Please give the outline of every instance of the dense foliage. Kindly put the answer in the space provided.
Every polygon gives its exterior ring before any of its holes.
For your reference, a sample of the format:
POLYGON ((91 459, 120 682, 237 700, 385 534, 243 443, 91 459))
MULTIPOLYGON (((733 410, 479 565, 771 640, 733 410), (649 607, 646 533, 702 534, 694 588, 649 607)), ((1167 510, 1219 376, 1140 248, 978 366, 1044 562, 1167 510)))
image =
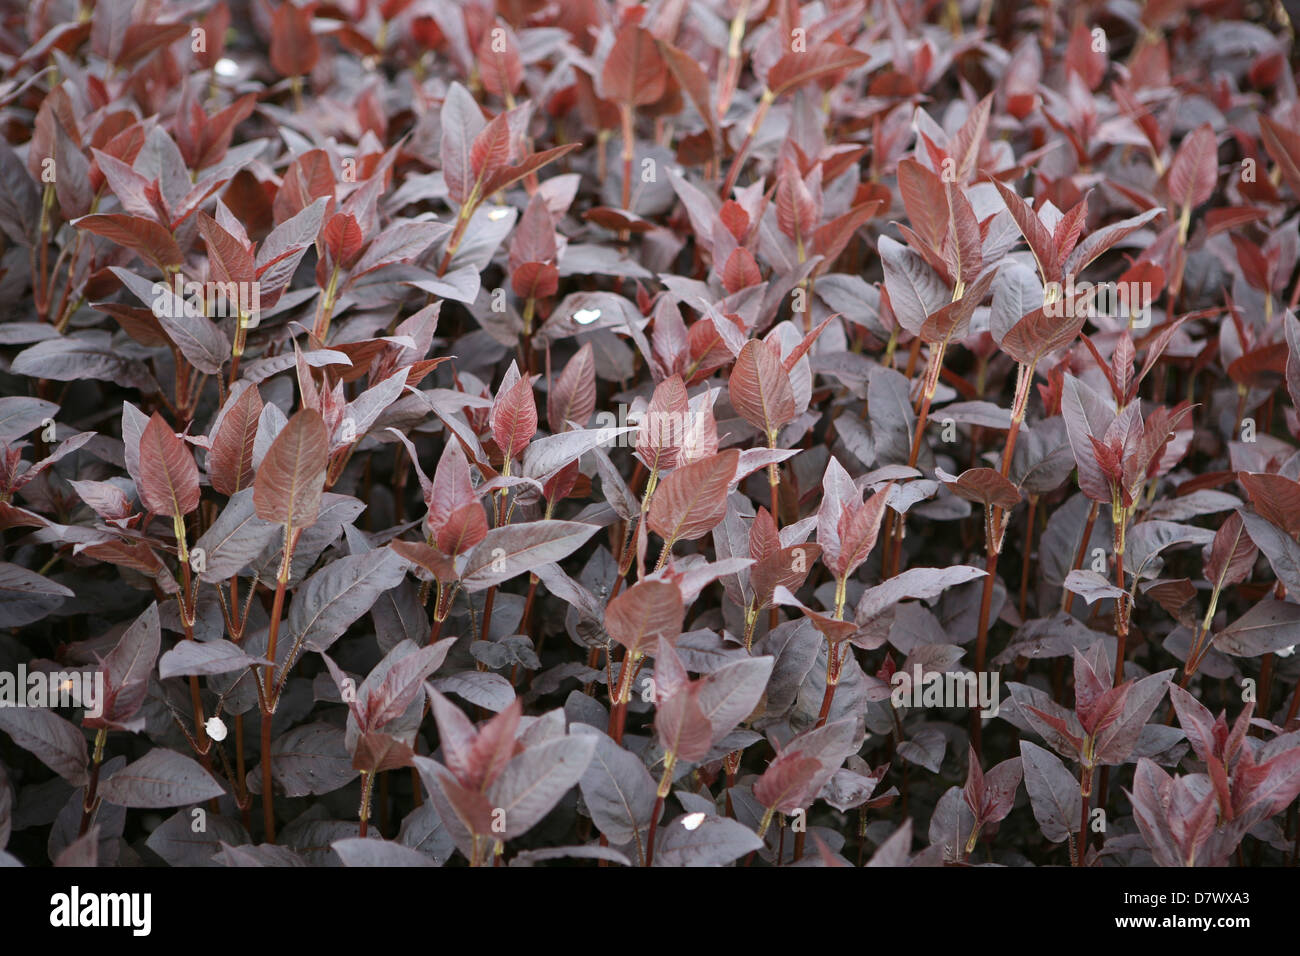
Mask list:
POLYGON ((9 861, 40 864, 745 865, 1279 865, 1300 856, 1300 541, 1300 229, 1300 121, 1292 26, 1281 3, 925 3, 914 0, 571 0, 35 1, 3 6, 0 64, 0 849, 9 861))

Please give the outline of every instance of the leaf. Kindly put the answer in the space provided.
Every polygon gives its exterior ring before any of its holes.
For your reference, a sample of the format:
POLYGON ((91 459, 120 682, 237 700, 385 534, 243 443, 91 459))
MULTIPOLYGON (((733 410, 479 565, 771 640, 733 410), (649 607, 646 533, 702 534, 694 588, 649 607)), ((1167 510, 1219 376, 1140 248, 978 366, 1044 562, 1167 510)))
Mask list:
POLYGON ((1125 692, 1122 714, 1108 726, 1099 727, 1096 732, 1095 752, 1096 762, 1102 764, 1119 765, 1130 760, 1143 728, 1163 697, 1168 685, 1168 679, 1174 672, 1173 668, 1121 685, 1125 692))
POLYGON ((815 778, 821 768, 820 762, 815 758, 796 751, 788 751, 775 758, 754 786, 753 795, 764 807, 788 814, 804 807, 813 799, 815 778))
POLYGON ((1084 598, 1090 607, 1096 600, 1121 598, 1126 592, 1099 573, 1088 569, 1072 569, 1063 584, 1067 590, 1084 598))
POLYGON ((488 791, 488 798, 493 807, 504 811, 505 830, 496 839, 509 840, 521 836, 547 815, 563 795, 581 779, 591 760, 597 743, 592 736, 574 735, 551 740, 531 748, 510 761, 488 791))
MULTIPOLYGON (((359 775, 346 748, 344 731, 337 727, 322 723, 312 723, 292 728, 277 735, 272 746, 272 772, 276 785, 289 797, 296 797, 329 794, 345 786, 359 775)), ((263 792, 260 767, 250 773, 249 790, 255 793, 263 792)))
POLYGON ((678 467, 663 480, 652 499, 647 519, 649 527, 663 538, 668 549, 678 540, 695 540, 710 532, 725 516, 728 490, 736 474, 740 453, 735 449, 729 449, 718 455, 678 467))
POLYGON ((1081 811, 1081 799, 1078 781, 1057 756, 1029 741, 1021 740, 1020 747, 1025 784, 1034 815, 1045 837, 1053 843, 1064 842, 1074 833, 1081 811))
POLYGON ((1231 513, 1218 530, 1213 541, 1206 550, 1204 575, 1215 586, 1229 587, 1246 579, 1251 573, 1258 551, 1250 535, 1246 533, 1243 521, 1244 512, 1238 511, 1231 513))
POLYGON ((461 584, 467 591, 475 592, 509 579, 543 564, 560 561, 581 546, 598 530, 597 526, 574 521, 542 520, 491 529, 471 553, 461 576, 461 584))
POLYGON ((614 43, 607 54, 601 75, 602 97, 630 107, 652 104, 664 95, 667 81, 667 69, 651 33, 632 21, 627 21, 617 32, 614 43))
POLYGON ((197 216, 198 228, 207 247, 211 280, 218 283, 251 283, 254 279, 254 259, 248 248, 238 239, 219 225, 216 220, 201 211, 197 216))
POLYGON ((676 584, 659 580, 645 580, 637 583, 610 601, 605 610, 605 628, 611 637, 634 655, 647 653, 656 647, 661 639, 671 644, 681 634, 684 611, 682 596, 676 584))
POLYGON ((289 218, 280 223, 259 245, 255 262, 256 274, 262 299, 261 306, 266 309, 274 305, 292 278, 304 254, 316 242, 329 201, 323 197, 316 199, 289 218))
POLYGON ((1183 141, 1175 155, 1169 170, 1168 181, 1170 196, 1174 203, 1181 208, 1194 208, 1208 201, 1213 194, 1217 179, 1217 139, 1210 123, 1204 123, 1187 136, 1183 141))
POLYGON ((1261 140, 1267 151, 1277 164, 1284 179, 1290 187, 1294 196, 1300 196, 1300 136, 1295 129, 1290 129, 1266 115, 1260 115, 1259 120, 1261 140))
MULTIPOLYGON (((469 505, 479 503, 470 472, 469 462, 459 441, 451 440, 446 443, 432 479, 424 490, 426 503, 429 510, 427 522, 430 529, 436 536, 459 510, 469 505)), ((411 446, 412 460, 418 464, 418 460, 411 446)))
POLYGON ((775 657, 763 656, 726 664, 709 674, 702 680, 698 695, 700 708, 712 725, 714 741, 720 740, 752 714, 763 695, 775 663, 775 657))
POLYGON ((1227 627, 1215 634, 1211 646, 1217 651, 1239 657, 1254 657, 1283 650, 1300 642, 1300 605, 1268 598, 1253 607, 1227 627))
POLYGON ((210 583, 221 582, 239 574, 265 550, 280 529, 279 525, 264 520, 255 513, 253 488, 246 488, 233 495, 216 520, 195 543, 192 551, 202 550, 204 556, 203 569, 197 573, 201 581, 210 583))
POLYGON ((82 732, 70 722, 49 709, 30 707, 0 707, 0 730, 7 734, 16 744, 34 755, 73 786, 82 786, 88 782, 88 757, 86 740, 82 732))
POLYGON ((331 646, 353 622, 369 611, 382 592, 398 586, 405 576, 406 561, 394 551, 387 549, 378 550, 342 557, 326 565, 306 580, 295 594, 286 622, 286 634, 296 647, 300 643, 312 650, 322 651, 331 646))
MULTIPOLYGON (((1290 534, 1281 530, 1276 524, 1258 515, 1241 510, 1240 518, 1249 539, 1266 557, 1278 580, 1292 593, 1300 593, 1300 546, 1290 534)), ((1289 512, 1283 516, 1289 521, 1295 521, 1295 512, 1289 512)))
POLYGON ((199 503, 199 483, 197 466, 191 453, 156 411, 145 428, 140 445, 140 495, 146 507, 152 512, 161 516, 182 518, 197 508, 199 503))
POLYGON ((570 430, 536 440, 529 446, 525 455, 523 471, 525 476, 546 482, 567 465, 577 462, 583 455, 597 447, 612 444, 616 438, 635 430, 632 426, 620 428, 603 428, 570 430))
POLYGON ((736 360, 728 384, 730 400, 737 412, 772 442, 778 430, 796 417, 797 410, 789 376, 785 369, 775 348, 761 340, 750 340, 745 344, 736 360))
POLYGON ((592 759, 579 781, 583 802, 600 832, 615 846, 622 846, 632 842, 649 827, 656 798, 655 782, 641 760, 595 728, 582 724, 572 724, 573 732, 596 739, 592 759))
POLYGON ((839 545, 822 558, 838 579, 845 579, 867 560, 877 540, 886 505, 892 491, 892 485, 887 484, 863 503, 851 500, 843 509, 839 517, 836 532, 839 545))
POLYGON ((1090 439, 1105 436, 1114 417, 1102 397, 1080 380, 1067 373, 1062 391, 1061 410, 1066 426, 1070 444, 1078 469, 1078 480, 1081 490, 1094 501, 1109 503, 1111 499, 1110 484, 1097 462, 1090 439))
POLYGON ((509 388, 501 393, 493 405, 490 417, 490 425, 494 439, 507 461, 519 455, 528 445, 537 431, 538 417, 532 390, 531 376, 523 376, 509 388))
POLYGON ((767 87, 775 97, 806 84, 842 71, 855 69, 869 61, 868 54, 840 44, 827 42, 821 44, 812 50, 787 53, 771 67, 766 77, 767 87))
POLYGON ((689 416, 689 402, 684 383, 679 375, 674 374, 657 385, 640 423, 636 444, 636 452, 651 473, 666 471, 676 465, 686 431, 685 424, 689 416))
POLYGON ((372 240, 361 257, 352 268, 351 281, 390 264, 409 261, 415 258, 441 234, 443 226, 437 222, 407 221, 391 225, 372 240))
POLYGON ((1097 258, 1141 227, 1163 213, 1163 207, 1159 207, 1108 225, 1094 231, 1081 241, 1066 259, 1063 269, 1065 275, 1076 275, 1097 258))
POLYGON ((669 70, 678 84, 690 99, 715 142, 720 140, 720 132, 717 126, 714 107, 710 99, 709 77, 699 62, 687 53, 658 37, 656 41, 659 52, 669 70))
MULTIPOLYGON (((1261 517, 1284 531, 1292 538, 1300 532, 1300 483, 1283 475, 1240 472, 1236 478, 1246 490, 1255 509, 1261 517)), ((1247 519, 1247 530, 1255 540, 1255 534, 1251 532, 1251 522, 1247 519)))
POLYGON ((444 99, 440 116, 441 138, 441 163, 450 198, 458 203, 465 203, 474 185, 475 177, 470 158, 472 143, 486 124, 479 106, 461 83, 452 83, 444 99))
POLYGON ((950 300, 947 286, 936 272, 919 255, 887 236, 880 236, 878 248, 891 307, 900 326, 913 335, 919 336, 927 319, 950 300))
POLYGON ((912 228, 926 244, 937 253, 942 249, 947 234, 950 214, 943 183, 938 176, 914 159, 908 158, 899 161, 897 168, 899 192, 912 228))
POLYGON ((1060 278, 1057 268, 1058 252, 1053 237, 1038 215, 1025 201, 995 177, 993 182, 1030 248, 1038 265, 1040 274, 1044 282, 1056 281, 1060 278))
POLYGON ((1038 276, 1031 270, 1013 260, 998 271, 992 286, 992 302, 989 321, 990 331, 995 341, 1000 343, 1011 329, 1019 323, 1024 316, 1042 307, 1044 303, 1044 291, 1038 276))
POLYGON ((960 476, 952 476, 939 469, 936 473, 948 489, 959 497, 988 508, 998 508, 1004 510, 1010 510, 1018 504, 1021 496, 1017 487, 995 469, 984 467, 966 469, 960 476))
POLYGON ((150 392, 156 391, 157 387, 146 367, 140 360, 122 355, 113 349, 108 334, 82 333, 43 340, 24 350, 13 358, 9 371, 36 379, 49 379, 57 381, 77 381, 92 379, 112 382, 127 388, 136 388, 150 392))
POLYGON ((329 440, 325 424, 319 413, 313 409, 302 409, 294 415, 275 438, 258 468, 254 484, 253 500, 258 516, 293 529, 302 529, 314 524, 319 514, 328 458, 329 440))
POLYGON ((500 98, 506 97, 517 91, 523 79, 524 70, 518 41, 513 31, 507 26, 500 26, 484 32, 477 51, 481 79, 486 90, 491 94, 500 98))
POLYGON ((100 796, 107 802, 130 808, 158 808, 183 806, 222 796, 225 790, 197 762, 176 752, 159 747, 113 774, 99 785, 100 796))
POLYGON ((418 867, 437 867, 437 862, 429 856, 401 844, 379 839, 353 837, 334 841, 330 846, 343 862, 344 867, 370 867, 389 868, 418 867))
POLYGON ((24 396, 0 396, 0 443, 11 443, 41 425, 46 418, 52 418, 57 412, 59 407, 52 402, 24 396))
POLYGON ((115 244, 132 250, 165 273, 183 265, 183 255, 170 230, 153 220, 121 213, 98 213, 81 217, 73 222, 76 227, 105 238, 115 244))
POLYGON ((209 641, 180 641, 159 660, 159 678, 165 680, 175 676, 198 675, 206 676, 231 672, 267 663, 267 659, 248 655, 237 645, 223 639, 209 641))
POLYGON ((418 648, 410 641, 401 642, 389 653, 381 664, 388 665, 385 669, 378 668, 367 679, 362 689, 366 714, 365 727, 383 730, 406 714, 414 701, 422 696, 423 683, 446 659, 455 638, 447 638, 418 648), (383 676, 375 687, 376 675, 381 672, 383 676))
POLYGON ((101 665, 105 689, 106 700, 101 703, 102 714, 98 718, 87 715, 82 724, 90 728, 110 727, 123 728, 145 702, 151 674, 161 646, 161 633, 158 604, 154 603, 126 630, 101 665))
MULTIPOLYGON (((702 760, 709 754, 712 744, 712 728, 708 718, 700 708, 696 688, 686 687, 658 701, 655 718, 655 733, 660 746, 666 754, 672 754, 685 763, 693 763, 702 760)), ((666 655, 660 655, 661 663, 666 655)))
POLYGON ((593 347, 589 342, 584 344, 565 366, 564 370, 547 393, 547 415, 551 431, 556 434, 566 431, 571 421, 581 428, 585 428, 596 406, 596 378, 593 347))
POLYGON ((483 194, 488 195, 506 189, 550 163, 581 147, 582 143, 571 143, 526 156, 520 163, 500 170, 485 180, 482 187, 483 194))
POLYGON ((311 27, 311 11, 307 8, 298 6, 289 0, 276 5, 272 18, 269 57, 271 65, 281 75, 287 77, 303 76, 311 73, 319 57, 319 46, 311 27))
POLYGON ((214 490, 228 497, 252 486, 254 477, 253 453, 261 414, 264 405, 256 385, 248 385, 225 411, 214 435, 206 464, 209 479, 214 490))
POLYGON ((249 841, 248 835, 240 825, 227 817, 207 813, 203 829, 196 832, 194 828, 195 818, 182 808, 151 832, 145 844, 169 865, 175 867, 208 865, 220 850, 223 843, 243 844, 249 841))
POLYGON ((1073 317, 1049 315, 1045 306, 1028 313, 1005 334, 1000 344, 1003 351, 1020 363, 1027 366, 1035 365, 1046 357, 1070 345, 1075 339, 1085 323, 1088 309, 1075 307, 1073 317))
POLYGON ((654 867, 709 867, 724 866, 761 848, 764 844, 751 829, 736 821, 725 817, 706 815, 701 821, 696 814, 688 814, 674 820, 662 829, 661 841, 657 844, 654 860, 654 867))

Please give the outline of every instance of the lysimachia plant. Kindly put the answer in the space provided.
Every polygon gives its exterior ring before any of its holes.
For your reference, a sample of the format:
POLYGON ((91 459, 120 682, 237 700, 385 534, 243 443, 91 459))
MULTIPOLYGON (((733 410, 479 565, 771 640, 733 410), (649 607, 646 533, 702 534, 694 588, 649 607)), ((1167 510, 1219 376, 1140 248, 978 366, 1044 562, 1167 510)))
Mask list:
POLYGON ((1010 5, 883 0, 519 3, 462 2, 34 3, 0 22, 0 859, 30 865, 838 866, 973 865, 1177 866, 1295 865, 1300 840, 1300 124, 1292 26, 1280 4, 1010 5))

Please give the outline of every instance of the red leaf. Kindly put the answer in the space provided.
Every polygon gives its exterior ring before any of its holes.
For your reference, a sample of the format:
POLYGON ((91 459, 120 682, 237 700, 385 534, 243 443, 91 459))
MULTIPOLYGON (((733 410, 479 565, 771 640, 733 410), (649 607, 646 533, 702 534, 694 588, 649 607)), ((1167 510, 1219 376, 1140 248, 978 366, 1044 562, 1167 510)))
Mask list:
POLYGON ((948 232, 950 212, 945 197, 944 184, 937 175, 915 160, 910 158, 899 161, 897 168, 899 190, 910 225, 917 235, 937 254, 942 250, 948 232))
POLYGON ((283 76, 290 77, 306 75, 312 71, 319 57, 319 46, 311 27, 311 14, 288 0, 284 0, 274 11, 271 28, 270 61, 274 69, 283 76))
POLYGON ((1288 128, 1268 117, 1261 115, 1259 120, 1261 139, 1267 151, 1277 164, 1285 180, 1296 197, 1300 197, 1300 131, 1288 128))
POLYGON ((1238 474, 1238 480, 1246 490, 1255 509, 1262 517, 1284 530, 1293 537, 1300 533, 1300 483, 1282 475, 1268 474, 1251 474, 1243 472, 1238 474))
POLYGON ((684 384, 680 376, 674 375, 659 384, 654 391, 637 433, 636 452, 652 474, 676 466, 686 430, 686 424, 689 413, 689 404, 684 384))
POLYGON ((1218 175, 1217 152, 1217 140, 1211 125, 1206 122, 1188 135, 1180 146, 1170 167, 1168 181, 1171 199, 1179 208, 1194 208, 1209 200, 1213 193, 1218 175))
POLYGON ((732 405, 740 415, 772 441, 779 430, 795 418, 797 411, 789 377, 774 347, 761 340, 754 339, 746 342, 735 362, 729 381, 729 394, 732 405))
POLYGON ((626 22, 619 30, 606 58, 601 76, 601 87, 604 98, 632 107, 654 103, 664 95, 667 83, 667 68, 651 33, 634 22, 626 22))
POLYGON ((754 256, 744 247, 736 247, 729 256, 722 272, 723 284, 728 293, 733 294, 762 282, 762 276, 754 256))
POLYGON ((826 558, 825 562, 839 580, 845 578, 865 562, 876 543, 887 500, 892 490, 892 484, 888 484, 876 492, 864 502, 847 502, 842 509, 837 530, 839 545, 838 553, 826 558))
POLYGON ((439 550, 448 555, 455 556, 465 552, 477 545, 486 537, 488 530, 486 515, 483 507, 478 501, 472 501, 461 506, 452 512, 437 530, 435 542, 439 550))
POLYGON ((515 94, 522 82, 524 73, 518 42, 512 30, 503 24, 498 24, 485 31, 478 48, 479 72, 484 88, 492 95, 502 98, 515 94))
POLYGON ((753 788, 753 795, 764 807, 783 813, 791 814, 808 804, 816 796, 810 792, 810 786, 821 770, 821 761, 796 751, 782 754, 770 764, 753 788))
POLYGON ((586 342, 567 363, 562 373, 549 390, 547 396, 547 415, 551 431, 557 434, 568 430, 570 420, 584 429, 595 409, 596 397, 596 381, 593 346, 586 342))
POLYGON ((768 88, 775 97, 805 84, 828 76, 837 72, 857 68, 868 61, 868 55, 857 50, 836 43, 825 43, 809 51, 787 53, 769 69, 766 81, 768 88))
POLYGON ((338 213, 330 218, 322 233, 322 239, 332 262, 343 268, 350 267, 355 261, 365 243, 363 232, 356 219, 349 213, 338 213))
POLYGON ((253 461, 254 446, 263 405, 257 386, 250 384, 239 396, 223 417, 213 438, 207 461, 207 470, 212 487, 221 494, 231 495, 252 485, 254 476, 253 461))
POLYGON ((712 725, 700 706, 698 694, 700 685, 683 689, 659 702, 655 718, 655 731, 661 746, 665 751, 686 762, 699 762, 710 752, 713 734, 712 725))
POLYGON ((236 238, 205 213, 200 212, 198 218, 198 228, 207 246, 209 259, 209 267, 212 281, 219 283, 253 283, 255 269, 253 257, 247 248, 236 238))
POLYGON ((954 480, 944 480, 944 484, 955 494, 968 501, 985 506, 1009 510, 1018 504, 1021 496, 1018 488, 996 470, 988 467, 978 467, 965 471, 954 480))
POLYGON ((198 470, 193 457, 183 440, 176 435, 158 413, 153 414, 141 437, 139 463, 141 484, 139 490, 142 501, 150 511, 160 516, 181 517, 195 510, 199 503, 199 485, 198 470))
POLYGON ((87 215, 75 221, 76 226, 131 249, 164 271, 182 265, 183 257, 175 239, 167 228, 152 220, 120 213, 87 215))
POLYGON ((730 485, 735 477, 739 459, 739 450, 730 449, 719 454, 677 468, 662 481, 652 499, 648 517, 648 526, 663 538, 669 547, 678 540, 696 540, 711 531, 722 519, 726 512, 726 500, 730 485))
POLYGON ((419 566, 430 573, 440 582, 447 583, 458 579, 453 560, 436 548, 422 542, 414 542, 398 539, 389 542, 389 547, 403 558, 419 566))
POLYGON ((546 165, 581 147, 582 143, 571 143, 527 156, 518 164, 501 169, 485 182, 482 188, 482 195, 489 195, 510 186, 546 165))
MULTIPOLYGON (((494 118, 474 139, 470 149, 469 157, 470 169, 475 180, 484 184, 509 165, 511 153, 511 133, 507 114, 503 113, 494 118)), ((479 198, 489 195, 496 190, 484 186, 480 187, 479 198)))
POLYGON ((626 648, 630 654, 644 654, 653 649, 661 638, 672 644, 681 633, 684 610, 682 595, 677 585, 666 581, 649 580, 637 583, 609 602, 605 612, 605 628, 610 637, 626 648))
POLYGON ((527 447, 537 430, 538 418, 530 376, 524 376, 498 397, 491 410, 490 425, 494 439, 507 461, 516 457, 527 447))
POLYGON ((1212 543, 1208 546, 1205 557, 1204 576, 1211 584, 1226 587, 1242 582, 1249 577, 1259 550, 1245 530, 1239 512, 1232 512, 1218 530, 1212 543))
POLYGON ((998 180, 994 179, 993 183, 998 190, 1035 257, 1044 281, 1054 281, 1059 277, 1055 267, 1059 257, 1053 237, 1036 214, 1024 200, 998 180))
POLYGON ((259 517, 298 530, 314 524, 318 517, 328 461, 329 439, 325 424, 319 413, 313 409, 303 409, 291 417, 269 448, 257 472, 254 482, 254 506, 259 517))

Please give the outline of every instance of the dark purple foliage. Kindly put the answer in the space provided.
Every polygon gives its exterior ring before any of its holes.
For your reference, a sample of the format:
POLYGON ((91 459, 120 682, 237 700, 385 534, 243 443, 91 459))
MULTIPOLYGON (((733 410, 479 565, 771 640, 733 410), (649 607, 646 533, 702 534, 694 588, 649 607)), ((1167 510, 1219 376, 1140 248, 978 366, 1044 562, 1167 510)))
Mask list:
POLYGON ((1300 841, 1300 452, 1300 108, 1290 25, 1273 4, 1029 5, 905 0, 569 2, 230 0, 185 4, 38 1, 5 5, 0 28, 0 859, 27 864, 627 865, 1294 865, 1300 841))

